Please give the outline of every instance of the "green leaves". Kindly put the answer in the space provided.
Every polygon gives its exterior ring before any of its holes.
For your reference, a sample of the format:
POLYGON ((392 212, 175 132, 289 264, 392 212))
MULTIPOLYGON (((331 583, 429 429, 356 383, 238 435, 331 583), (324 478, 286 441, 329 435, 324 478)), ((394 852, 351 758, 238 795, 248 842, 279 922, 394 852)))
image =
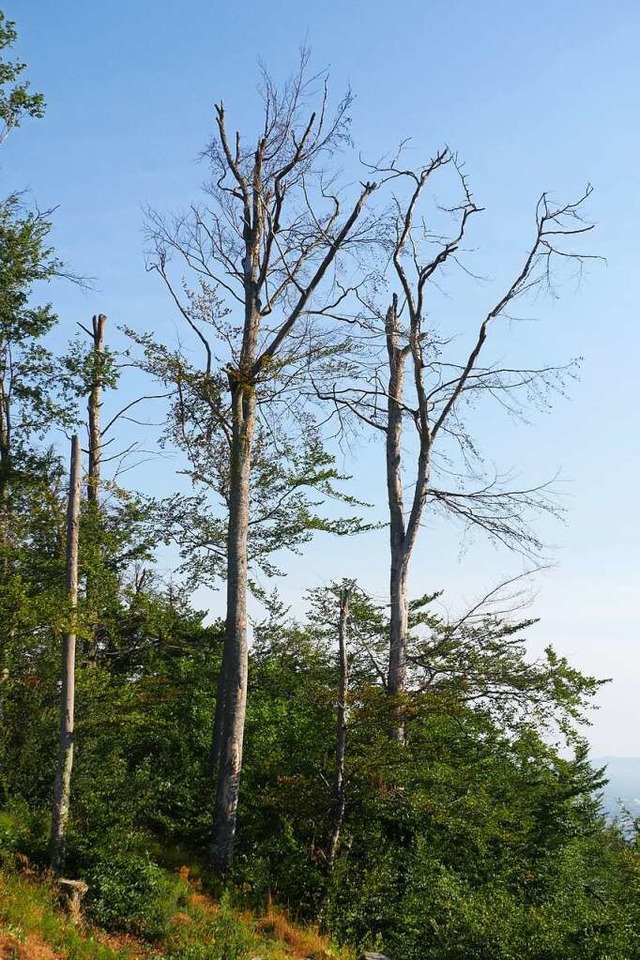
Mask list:
MULTIPOLYGON (((45 103, 42 94, 30 92, 29 83, 21 78, 27 65, 0 57, 0 116, 3 126, 0 130, 0 142, 5 139, 12 128, 17 127, 25 116, 40 118, 44 115, 45 103)), ((0 10, 0 51, 5 51, 15 43, 17 36, 14 22, 6 19, 5 14, 0 10)))

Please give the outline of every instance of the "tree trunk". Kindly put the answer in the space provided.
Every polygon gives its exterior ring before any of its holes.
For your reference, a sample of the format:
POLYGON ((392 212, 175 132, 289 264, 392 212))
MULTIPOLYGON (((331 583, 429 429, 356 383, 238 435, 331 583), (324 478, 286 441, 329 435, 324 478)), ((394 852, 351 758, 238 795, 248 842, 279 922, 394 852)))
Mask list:
POLYGON ((88 422, 89 444, 87 488, 87 499, 89 504, 99 505, 99 491, 101 475, 102 446, 101 417, 102 398, 104 374, 104 352, 105 328, 107 319, 104 314, 93 315, 92 322, 93 337, 92 368, 93 372, 91 386, 88 399, 88 422))
POLYGON ((72 442, 67 521, 66 585, 70 622, 63 644, 59 747, 58 764, 54 789, 51 835, 51 867, 58 876, 64 868, 66 832, 68 818, 74 742, 75 660, 77 603, 78 599, 78 556, 81 468, 81 454, 79 436, 74 435, 72 442))
MULTIPOLYGON (((391 637, 388 678, 388 693, 392 696, 396 696, 404 692, 406 685, 406 649, 408 629, 408 612, 409 608, 407 574, 406 568, 401 558, 392 556, 390 579, 390 629, 391 637)), ((397 738, 402 740, 402 735, 397 738)))
MULTIPOLYGON (((406 651, 408 627, 408 562, 402 476, 402 455, 404 372, 408 350, 398 347, 399 329, 397 296, 394 297, 386 318, 386 336, 389 365, 388 400, 388 419, 386 433, 386 463, 387 485, 390 525, 390 634, 387 691, 390 696, 398 698, 404 693, 406 682, 406 651)), ((392 737, 399 741, 404 741, 404 722, 399 701, 393 710, 392 737)))
MULTIPOLYGON (((3 356, 4 346, 0 342, 0 546, 4 550, 8 546, 9 534, 9 503, 11 472, 11 414, 9 396, 4 380, 4 365, 3 356)), ((5 551, 3 562, 3 572, 7 574, 9 561, 8 550, 5 551)))
POLYGON ((220 665, 216 695, 216 702, 210 760, 210 774, 213 783, 217 783, 219 773, 223 739, 223 731, 225 715, 225 701, 227 685, 226 683, 224 650, 223 655, 220 665))
MULTIPOLYGON (((104 352, 106 317, 103 313, 92 317, 92 378, 88 401, 88 434, 89 442, 87 488, 87 502, 89 507, 97 516, 100 508, 100 493, 102 450, 102 432, 101 417, 102 397, 104 382, 104 352)), ((96 610, 91 632, 86 641, 85 650, 87 665, 93 668, 97 666, 98 658, 99 612, 96 610)), ((86 583, 87 603, 90 608, 95 605, 96 598, 95 579, 89 570, 86 583)))
MULTIPOLYGON (((8 497, 10 472, 10 455, 11 449, 10 436, 11 430, 9 398, 0 372, 0 509, 2 509, 8 497)), ((0 357, 2 346, 0 343, 0 357)))
POLYGON ((255 392, 253 386, 238 382, 232 389, 233 409, 233 427, 231 457, 228 542, 227 610, 226 631, 222 666, 225 687, 223 724, 216 797, 215 826, 212 859, 214 867, 221 875, 226 872, 232 861, 236 827, 246 708, 248 669, 247 605, 248 571, 247 543, 248 537, 252 444, 256 415, 255 392))
POLYGON ((328 859, 329 870, 332 870, 339 848, 341 831, 346 807, 345 768, 347 722, 348 673, 347 642, 351 588, 344 585, 340 592, 340 609, 338 629, 339 651, 339 680, 337 712, 336 759, 336 773, 334 783, 334 795, 336 806, 336 817, 329 844, 328 859))

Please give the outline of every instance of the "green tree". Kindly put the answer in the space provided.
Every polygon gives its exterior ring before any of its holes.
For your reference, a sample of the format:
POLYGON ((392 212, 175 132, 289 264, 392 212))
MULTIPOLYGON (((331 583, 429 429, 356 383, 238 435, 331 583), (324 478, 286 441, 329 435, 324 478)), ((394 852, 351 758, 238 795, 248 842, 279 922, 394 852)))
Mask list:
POLYGON ((11 131, 18 126, 25 117, 43 117, 45 106, 43 94, 30 92, 29 82, 21 78, 27 65, 16 61, 7 60, 4 53, 15 44, 17 34, 14 22, 7 19, 3 11, 0 11, 0 119, 3 125, 0 135, 0 143, 4 141, 11 131))

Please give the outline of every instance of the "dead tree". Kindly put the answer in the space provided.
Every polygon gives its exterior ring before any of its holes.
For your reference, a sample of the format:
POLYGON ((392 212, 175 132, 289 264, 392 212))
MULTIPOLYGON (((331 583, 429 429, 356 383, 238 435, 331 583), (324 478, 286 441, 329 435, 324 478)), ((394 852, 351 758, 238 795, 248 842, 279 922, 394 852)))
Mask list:
MULTIPOLYGON (((105 351, 105 330, 107 318, 104 314, 93 315, 91 331, 82 325, 83 330, 91 337, 92 343, 90 359, 90 376, 87 402, 88 454, 88 466, 86 494, 88 507, 97 515, 100 508, 100 489, 102 465, 103 441, 101 417, 105 376, 105 368, 107 357, 105 351)), ((98 653, 99 618, 97 614, 89 637, 86 642, 86 658, 88 666, 93 667, 97 666, 98 653)), ((91 607, 95 597, 93 578, 88 573, 86 586, 87 602, 91 607)))
POLYGON ((339 681, 338 686, 336 743, 336 769, 334 783, 335 819, 329 842, 327 860, 329 869, 332 870, 339 849, 340 839, 346 806, 345 768, 347 727, 347 705, 349 686, 349 677, 347 643, 350 609, 349 609, 352 586, 345 582, 339 592, 338 650, 339 681))
POLYGON ((89 439, 87 489, 87 500, 89 504, 99 505, 102 458, 102 438, 101 419, 102 397, 104 385, 105 351, 105 330, 107 318, 104 314, 93 315, 90 334, 93 342, 92 347, 92 372, 87 406, 88 410, 88 433, 89 439))
POLYGON ((72 440, 67 515, 66 590, 69 612, 69 626, 63 641, 59 745, 59 752, 53 799, 51 837, 51 867, 58 876, 64 868, 66 838, 74 747, 75 668, 78 592, 78 557, 81 477, 81 453, 79 436, 75 435, 72 440))
POLYGON ((217 778, 212 862, 223 873, 232 861, 242 760, 247 688, 248 654, 247 617, 248 551, 253 453, 259 404, 265 401, 275 374, 299 353, 347 291, 334 292, 336 263, 358 240, 363 210, 376 185, 366 182, 345 202, 324 165, 347 136, 349 97, 340 104, 333 119, 328 114, 325 78, 309 78, 305 54, 297 74, 279 92, 266 74, 263 78, 264 124, 255 142, 245 147, 240 134, 230 135, 223 103, 216 105, 216 133, 207 154, 211 165, 210 202, 169 223, 153 213, 149 220, 153 251, 150 267, 159 273, 181 315, 200 340, 205 355, 206 373, 214 387, 221 381, 226 396, 224 416, 211 412, 211 429, 220 432, 227 456, 226 631, 223 656, 224 696, 218 696, 217 778), (170 274, 170 256, 175 255, 200 279, 200 289, 188 293, 170 274), (230 319, 209 316, 210 327, 200 321, 210 296, 225 296, 230 319), (309 105, 316 98, 317 110, 309 105))
POLYGON ((395 211, 388 224, 384 243, 391 285, 396 286, 386 312, 379 311, 371 298, 362 299, 363 309, 359 322, 369 339, 377 335, 384 344, 384 359, 356 385, 350 382, 319 394, 384 434, 390 542, 390 627, 387 690, 399 701, 393 736, 404 739, 401 698, 406 686, 410 562, 428 501, 510 547, 526 554, 536 554, 543 545, 527 522, 532 512, 555 512, 546 484, 515 490, 498 477, 483 477, 475 440, 464 424, 463 406, 480 397, 493 397, 512 413, 521 413, 525 400, 558 384, 567 368, 512 369, 481 364, 492 325, 508 315, 514 304, 540 285, 550 283, 554 261, 582 265, 586 256, 566 250, 561 242, 593 229, 581 217, 581 208, 591 191, 590 186, 576 202, 554 206, 545 193, 537 203, 533 241, 511 283, 479 322, 470 351, 459 360, 442 358, 450 342, 436 332, 428 315, 430 289, 444 265, 457 260, 471 217, 480 212, 454 155, 443 149, 422 171, 402 170, 397 163, 374 167, 377 176, 396 184, 395 211), (426 224, 421 203, 432 175, 446 166, 456 170, 463 197, 449 212, 457 221, 451 239, 436 241, 426 224), (457 472, 449 466, 438 475, 436 453, 450 456, 453 447, 461 454, 462 466, 457 472), (442 479, 454 475, 454 485, 443 486, 442 479))

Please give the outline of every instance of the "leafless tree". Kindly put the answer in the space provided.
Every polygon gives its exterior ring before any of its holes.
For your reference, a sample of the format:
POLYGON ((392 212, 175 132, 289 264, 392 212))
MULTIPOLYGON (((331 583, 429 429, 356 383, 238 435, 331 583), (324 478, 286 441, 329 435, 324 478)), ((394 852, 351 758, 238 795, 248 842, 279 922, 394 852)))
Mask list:
POLYGON ((353 584, 345 581, 340 589, 339 596, 338 641, 338 674, 339 678, 337 708, 336 751, 336 769, 333 788, 336 809, 334 822, 330 837, 327 858, 329 869, 333 868, 339 847, 346 806, 346 794, 345 771, 348 710, 349 677, 347 644, 350 613, 349 605, 353 584))
POLYGON ((329 115, 325 77, 309 75, 307 54, 303 54, 298 72, 280 90, 263 74, 263 124, 257 139, 246 146, 239 133, 231 134, 222 102, 216 106, 216 133, 206 153, 211 172, 207 203, 169 221, 152 212, 148 223, 153 250, 149 266, 161 277, 179 313, 199 339, 204 353, 206 378, 225 401, 211 409, 211 429, 221 434, 228 460, 228 523, 226 553, 226 628, 217 722, 219 751, 214 758, 217 776, 213 865, 224 873, 233 855, 245 723, 248 659, 247 614, 248 561, 247 548, 250 518, 252 469, 258 408, 288 364, 294 363, 349 289, 337 281, 338 261, 359 243, 368 222, 362 211, 376 186, 372 183, 359 184, 353 195, 339 190, 329 169, 332 154, 348 139, 348 95, 333 116, 329 115), (172 256, 199 279, 199 289, 191 292, 172 273, 172 256), (226 297, 227 316, 214 312, 206 325, 198 321, 211 297, 226 297))
POLYGON ((105 332, 107 317, 103 314, 93 315, 91 332, 87 330, 92 340, 92 372, 88 400, 88 424, 89 450, 87 484, 87 499, 89 503, 99 504, 102 456, 102 438, 101 419, 102 397, 104 384, 105 348, 105 332))
POLYGON ((80 442, 77 434, 72 438, 67 516, 66 581, 67 598, 69 607, 69 626, 64 638, 62 658, 62 674, 58 763, 54 788, 51 835, 51 867, 58 874, 62 871, 64 864, 74 745, 76 624, 78 597, 78 560, 81 472, 82 467, 80 442))
MULTIPOLYGON (((359 324, 370 344, 383 343, 380 363, 370 359, 359 382, 347 381, 317 391, 322 398, 332 400, 340 413, 349 412, 384 435, 390 536, 390 636, 387 690, 393 696, 400 699, 406 687, 410 563, 428 500, 515 550, 534 556, 543 546, 528 522, 532 512, 555 512, 556 506, 546 484, 514 489, 502 477, 483 475, 476 442, 465 423, 463 411, 474 399, 491 396, 513 413, 522 413, 527 401, 560 384, 567 367, 520 369, 481 364, 490 332, 497 320, 509 317, 514 304, 538 288, 551 283, 555 262, 582 266, 586 256, 566 249, 565 242, 592 229, 580 216, 591 187, 576 202, 554 205, 545 193, 537 203, 532 242, 511 282, 478 323, 469 353, 449 362, 443 355, 450 342, 435 330, 430 317, 433 287, 446 264, 459 263, 460 250, 471 219, 480 212, 455 156, 446 148, 421 170, 402 169, 399 159, 371 168, 377 178, 393 184, 395 209, 383 228, 383 244, 388 262, 386 275, 392 291, 387 310, 378 310, 374 297, 363 298, 359 324), (423 204, 432 176, 445 168, 453 169, 461 188, 462 198, 446 211, 456 222, 450 238, 434 236, 426 221, 423 204), (457 470, 451 467, 451 446, 461 455, 462 467, 457 470), (412 433, 407 442, 407 423, 412 433)), ((393 735, 402 741, 405 733, 400 702, 393 735)))

